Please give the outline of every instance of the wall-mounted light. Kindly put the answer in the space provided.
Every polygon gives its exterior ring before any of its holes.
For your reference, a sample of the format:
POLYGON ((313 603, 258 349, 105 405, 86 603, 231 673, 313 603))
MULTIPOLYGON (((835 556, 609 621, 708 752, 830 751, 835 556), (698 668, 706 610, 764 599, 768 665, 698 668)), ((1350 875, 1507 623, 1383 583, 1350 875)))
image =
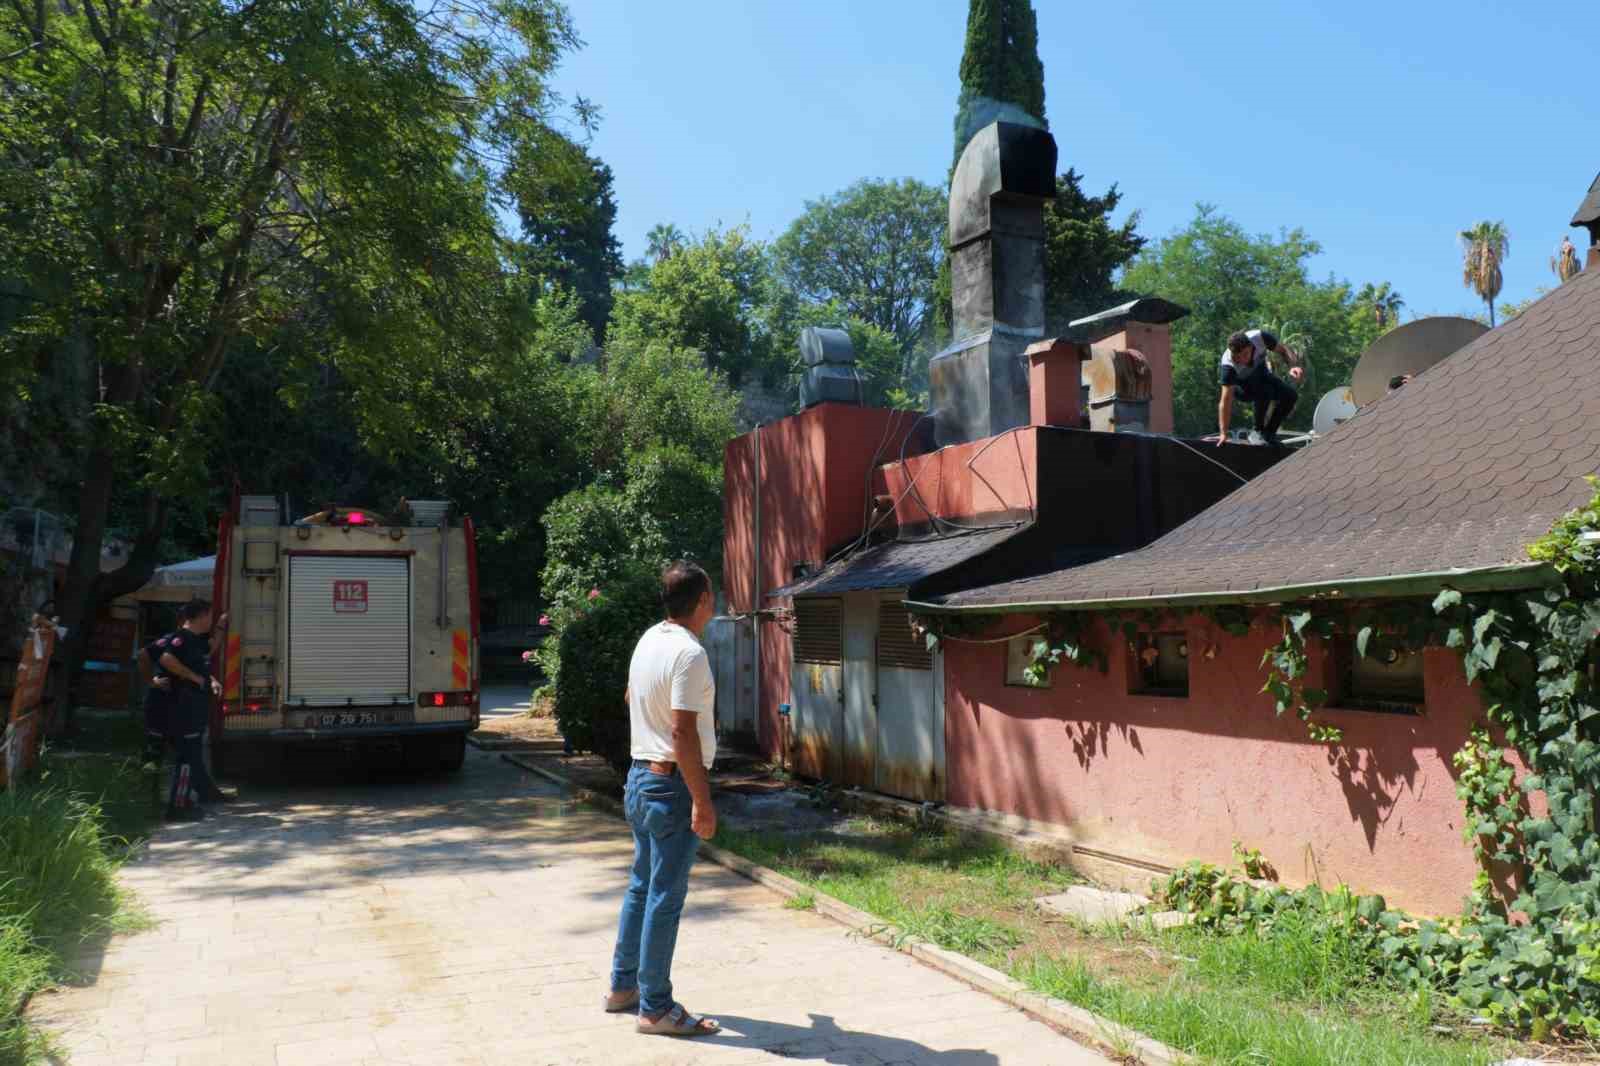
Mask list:
POLYGON ((1391 647, 1387 647, 1382 656, 1382 662, 1386 665, 1394 665, 1401 659, 1401 653, 1397 648, 1391 647))
POLYGON ((1185 641, 1178 642, 1177 651, 1178 656, 1185 659, 1188 657, 1189 651, 1186 639, 1185 641))

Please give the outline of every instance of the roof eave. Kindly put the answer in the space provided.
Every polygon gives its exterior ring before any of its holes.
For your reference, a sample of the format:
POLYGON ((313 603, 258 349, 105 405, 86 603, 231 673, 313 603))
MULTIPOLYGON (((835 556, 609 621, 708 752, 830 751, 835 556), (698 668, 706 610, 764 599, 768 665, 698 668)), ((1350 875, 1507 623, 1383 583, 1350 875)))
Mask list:
POLYGON ((1546 563, 1526 563, 1471 569, 1460 569, 1260 588, 1254 590, 1071 601, 1038 601, 964 606, 907 601, 906 607, 915 613, 977 615, 1174 607, 1196 607, 1244 603, 1279 603, 1309 599, 1346 600, 1407 597, 1433 593, 1449 586, 1463 592, 1508 591, 1544 587, 1558 582, 1560 573, 1546 563))

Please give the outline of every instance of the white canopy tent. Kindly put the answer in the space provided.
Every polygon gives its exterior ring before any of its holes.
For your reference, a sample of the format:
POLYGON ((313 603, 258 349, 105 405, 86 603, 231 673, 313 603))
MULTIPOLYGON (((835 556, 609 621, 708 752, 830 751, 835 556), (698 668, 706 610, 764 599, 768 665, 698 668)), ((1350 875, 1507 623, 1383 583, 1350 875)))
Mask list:
POLYGON ((157 568, 146 585, 132 594, 132 598, 141 602, 185 602, 196 597, 209 597, 212 590, 216 556, 210 555, 157 568))

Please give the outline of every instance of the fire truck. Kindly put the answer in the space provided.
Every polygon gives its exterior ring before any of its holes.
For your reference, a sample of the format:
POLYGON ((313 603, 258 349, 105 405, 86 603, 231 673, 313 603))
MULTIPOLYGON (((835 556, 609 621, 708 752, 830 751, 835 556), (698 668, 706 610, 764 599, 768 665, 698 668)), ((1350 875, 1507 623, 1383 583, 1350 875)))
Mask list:
POLYGON ((464 760, 466 735, 479 723, 479 608, 475 535, 470 517, 454 522, 448 501, 407 501, 390 517, 362 508, 330 506, 310 516, 290 521, 277 496, 243 495, 221 522, 213 588, 214 610, 230 615, 215 673, 224 691, 214 706, 211 727, 214 760, 220 767, 247 756, 284 758, 288 751, 307 745, 398 745, 409 768, 456 771, 464 760))

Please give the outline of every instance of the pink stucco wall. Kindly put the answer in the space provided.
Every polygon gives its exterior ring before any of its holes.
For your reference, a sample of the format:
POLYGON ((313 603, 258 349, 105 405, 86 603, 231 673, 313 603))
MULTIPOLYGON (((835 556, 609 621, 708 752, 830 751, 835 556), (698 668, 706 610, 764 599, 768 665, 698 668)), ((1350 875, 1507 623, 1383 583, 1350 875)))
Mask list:
MULTIPOLYGON (((1312 743, 1297 717, 1276 718, 1271 698, 1262 692, 1261 650, 1276 639, 1276 625, 1260 622, 1247 637, 1233 637, 1198 615, 1161 627, 1186 632, 1191 650, 1188 699, 1129 694, 1127 643, 1100 626, 1091 640, 1111 650, 1108 674, 1067 665, 1056 668, 1051 690, 1007 686, 1005 645, 946 641, 946 733, 949 803, 1067 825, 1081 844, 1115 855, 1169 866, 1195 859, 1227 864, 1234 841, 1261 850, 1286 883, 1346 884, 1422 914, 1456 912, 1476 872, 1470 848, 1462 839, 1462 814, 1449 761, 1483 711, 1477 692, 1466 684, 1456 653, 1441 649, 1424 651, 1425 713, 1414 717, 1350 710, 1324 711, 1327 720, 1345 730, 1342 744, 1312 743)), ((1329 668, 1325 651, 1313 643, 1312 684, 1329 668)), ((1033 620, 1014 617, 996 621, 995 633, 1017 632, 1033 620)))
MULTIPOLYGON (((724 530, 723 584, 729 612, 742 613, 775 605, 767 593, 792 581, 792 566, 804 562, 817 563, 861 532, 870 467, 874 458, 894 457, 917 419, 913 413, 825 403, 733 439, 724 447, 724 530), (760 443, 760 604, 757 600, 756 507, 758 439, 760 443)), ((760 699, 756 709, 758 738, 765 753, 775 757, 779 752, 780 722, 776 708, 789 699, 791 644, 789 633, 769 620, 759 626, 761 649, 760 699)))

